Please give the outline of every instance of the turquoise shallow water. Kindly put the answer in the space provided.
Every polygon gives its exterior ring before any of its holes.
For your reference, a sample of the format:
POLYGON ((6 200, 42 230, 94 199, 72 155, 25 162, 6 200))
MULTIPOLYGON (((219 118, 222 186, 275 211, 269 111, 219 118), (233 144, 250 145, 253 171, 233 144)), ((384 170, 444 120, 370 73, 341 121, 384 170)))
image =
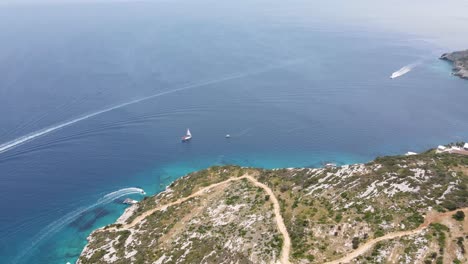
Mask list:
MULTIPOLYGON (((310 167, 320 167, 326 162, 334 162, 340 165, 370 161, 370 157, 348 155, 336 153, 284 153, 280 154, 264 153, 247 153, 240 156, 223 156, 201 159, 193 159, 188 162, 181 161, 168 164, 145 171, 132 176, 122 186, 137 186, 145 190, 149 196, 164 190, 171 183, 178 178, 189 173, 215 165, 234 164, 242 166, 267 168, 310 167)), ((122 204, 123 198, 131 198, 139 201, 143 196, 139 194, 130 194, 118 199, 94 206, 102 197, 93 202, 82 202, 75 210, 79 210, 80 214, 72 214, 74 218, 60 217, 55 220, 56 224, 42 229, 39 233, 42 237, 30 247, 26 247, 25 255, 18 259, 18 262, 40 256, 40 263, 58 263, 75 262, 79 254, 86 244, 86 238, 92 230, 113 223, 123 212, 127 206, 122 204)))
POLYGON ((2 42, 0 65, 4 78, 0 78, 0 142, 17 142, 20 137, 50 127, 59 127, 72 119, 77 121, 0 153, 0 211, 9 213, 0 215, 0 263, 64 263, 76 260, 92 230, 115 221, 125 208, 121 201, 127 197, 142 199, 131 188, 142 188, 150 195, 161 191, 174 180, 187 173, 214 165, 231 164, 266 168, 289 167, 317 167, 327 162, 342 164, 370 161, 377 156, 417 151, 452 141, 468 140, 467 82, 450 76, 450 65, 436 59, 441 49, 414 36, 389 32, 332 19, 323 20, 304 11, 309 8, 306 1, 289 4, 274 3, 266 9, 261 0, 228 7, 208 1, 191 2, 175 1, 171 2, 149 2, 0 8, 0 17, 9 23, 0 23, 2 42), (389 76, 402 66, 419 63, 412 71, 398 79, 390 80, 389 76), (195 138, 188 144, 180 144, 180 138, 189 126, 195 138), (140 98, 149 98, 132 104, 126 104, 140 98), (228 132, 232 136, 228 141, 224 137, 228 132))
MULTIPOLYGON (((156 168, 133 176, 130 182, 139 186, 148 192, 148 195, 153 195, 165 189, 171 182, 184 175, 191 172, 206 168, 213 165, 236 164, 243 166, 248 166, 268 168, 293 167, 320 166, 325 160, 322 158, 327 157, 340 164, 351 164, 359 161, 363 161, 363 157, 356 157, 344 156, 338 160, 336 155, 314 157, 306 154, 302 155, 297 154, 285 156, 273 155, 251 154, 250 157, 245 156, 239 157, 219 157, 216 159, 193 160, 189 163, 183 162, 177 162, 172 164, 168 164, 161 168, 156 168)), ((44 247, 37 247, 41 251, 47 250, 48 260, 55 263, 63 263, 76 261, 76 253, 81 251, 86 244, 86 236, 93 230, 115 221, 127 206, 116 203, 111 203, 96 208, 92 210, 88 210, 70 225, 64 227, 55 235, 51 235, 46 238, 51 241, 44 247), (93 225, 88 225, 91 221, 93 225)), ((140 194, 124 196, 139 200, 143 197, 140 194)), ((41 254, 41 252, 32 252, 29 254, 41 254)))

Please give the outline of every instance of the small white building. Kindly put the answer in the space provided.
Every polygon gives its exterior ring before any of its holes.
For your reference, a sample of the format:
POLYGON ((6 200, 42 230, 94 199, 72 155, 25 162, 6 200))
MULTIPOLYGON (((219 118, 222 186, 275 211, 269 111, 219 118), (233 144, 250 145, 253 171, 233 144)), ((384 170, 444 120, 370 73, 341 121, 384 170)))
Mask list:
POLYGON ((446 149, 446 147, 442 145, 440 145, 436 148, 441 151, 447 150, 446 149))
POLYGON ((465 150, 468 150, 468 143, 465 143, 463 147, 465 150))

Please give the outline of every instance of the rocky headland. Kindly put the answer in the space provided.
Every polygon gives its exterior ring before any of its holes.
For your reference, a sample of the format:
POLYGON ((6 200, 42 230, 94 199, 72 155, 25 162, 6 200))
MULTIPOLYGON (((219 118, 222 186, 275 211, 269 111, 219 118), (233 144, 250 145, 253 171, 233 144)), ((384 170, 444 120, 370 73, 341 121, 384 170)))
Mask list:
MULTIPOLYGON (((131 206, 116 223, 94 231, 88 238, 88 242, 77 263, 273 263, 468 263, 468 201, 468 155, 451 152, 443 152, 433 149, 423 153, 404 156, 380 157, 369 163, 323 168, 291 168, 271 170, 233 166, 217 166, 190 174, 175 181, 165 191, 131 206)), ((456 149, 463 149, 463 144, 459 143, 456 149)))
POLYGON ((460 51, 449 53, 444 53, 440 58, 440 59, 450 61, 453 65, 453 74, 460 77, 464 79, 468 79, 468 50, 464 50, 466 51, 460 51))

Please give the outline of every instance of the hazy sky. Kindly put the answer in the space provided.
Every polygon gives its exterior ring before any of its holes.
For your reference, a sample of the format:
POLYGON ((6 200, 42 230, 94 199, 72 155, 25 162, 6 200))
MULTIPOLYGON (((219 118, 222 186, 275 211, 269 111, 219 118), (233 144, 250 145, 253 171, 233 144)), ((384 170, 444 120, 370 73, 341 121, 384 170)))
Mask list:
MULTIPOLYGON (((44 5, 52 3, 59 3, 63 4, 81 2, 88 4, 94 2, 130 2, 134 1, 159 2, 176 2, 180 4, 186 1, 194 2, 199 1, 203 9, 211 4, 216 8, 220 6, 240 6, 253 9, 253 12, 267 12, 273 9, 277 13, 283 12, 292 18, 296 17, 303 18, 308 16, 315 18, 361 27, 365 27, 385 31, 404 33, 417 36, 443 48, 458 49, 468 48, 468 0, 389 0, 385 1, 371 0, 291 0, 286 1, 280 0, 239 0, 235 1, 221 0, 100 0, 1 0, 0 8, 7 8, 12 5, 44 5)), ((209 14, 210 10, 205 10, 205 14, 209 14)))
POLYGON ((344 1, 340 0, 329 0, 323 2, 322 7, 331 15, 340 16, 362 24, 367 23, 371 23, 378 27, 384 29, 418 35, 432 39, 440 45, 458 49, 468 49, 468 1, 464 0, 397 0, 385 1, 363 0, 344 1))

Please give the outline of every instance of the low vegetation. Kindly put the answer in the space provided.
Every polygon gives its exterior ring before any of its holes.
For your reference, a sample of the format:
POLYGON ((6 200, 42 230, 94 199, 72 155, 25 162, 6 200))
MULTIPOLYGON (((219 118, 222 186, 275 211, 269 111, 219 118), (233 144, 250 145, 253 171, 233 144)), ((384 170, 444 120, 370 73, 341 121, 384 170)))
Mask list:
MULTIPOLYGON (((392 232, 415 229, 423 223, 428 211, 444 212, 468 207, 468 156, 448 154, 437 154, 434 149, 418 155, 406 156, 380 157, 370 163, 331 168, 278 169, 269 170, 228 166, 217 166, 185 176, 171 184, 165 192, 145 199, 138 206, 138 210, 125 222, 130 223, 137 216, 158 205, 166 204, 187 196, 207 186, 248 173, 271 188, 279 202, 281 211, 292 242, 291 261, 301 263, 322 263, 344 256, 369 240, 392 232)), ((126 263, 130 262, 141 263, 219 263, 225 260, 242 263, 269 263, 279 258, 284 239, 275 226, 271 197, 260 188, 242 180, 212 189, 205 195, 154 213, 131 230, 115 232, 105 228, 93 234, 87 247, 80 258, 79 263, 88 263, 91 259, 96 263, 126 263)), ((441 224, 435 224, 419 235, 379 243, 370 252, 358 258, 358 262, 381 263, 388 261, 389 252, 399 252, 392 258, 405 259, 406 263, 422 262, 429 263, 467 261, 465 250, 466 240, 462 236, 457 240, 450 235, 457 231, 441 224)), ((461 210, 454 215, 454 222, 465 221, 461 210)))

